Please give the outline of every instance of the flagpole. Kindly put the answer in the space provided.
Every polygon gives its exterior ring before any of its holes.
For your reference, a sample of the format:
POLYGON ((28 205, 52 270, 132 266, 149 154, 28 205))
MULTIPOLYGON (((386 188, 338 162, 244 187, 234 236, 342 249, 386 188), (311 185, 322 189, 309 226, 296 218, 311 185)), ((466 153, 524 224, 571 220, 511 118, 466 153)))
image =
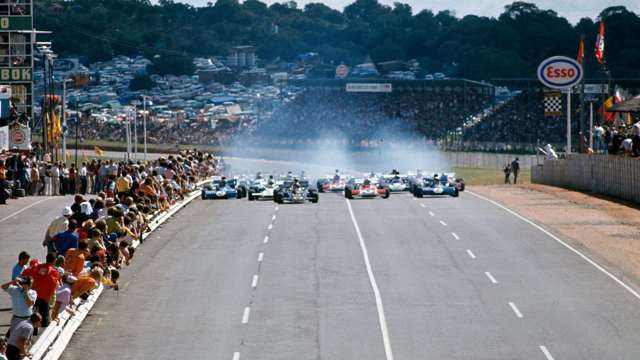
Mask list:
POLYGON ((565 152, 567 156, 568 155, 571 154, 571 98, 572 90, 568 88, 567 93, 567 143, 565 152))

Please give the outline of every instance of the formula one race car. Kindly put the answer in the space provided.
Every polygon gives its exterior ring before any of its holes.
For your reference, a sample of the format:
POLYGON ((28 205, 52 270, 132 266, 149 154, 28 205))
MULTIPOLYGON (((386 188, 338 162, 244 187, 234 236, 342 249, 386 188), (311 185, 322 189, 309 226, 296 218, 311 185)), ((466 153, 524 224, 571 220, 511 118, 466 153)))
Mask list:
POLYGON ((457 184, 450 182, 448 177, 445 173, 440 176, 435 174, 432 176, 424 176, 421 181, 413 185, 413 195, 416 197, 421 198, 426 195, 448 195, 454 197, 459 197, 459 191, 457 184))
POLYGON ((247 196, 249 201, 259 200, 264 199, 273 199, 275 190, 279 184, 278 183, 282 184, 282 182, 276 182, 271 175, 268 179, 258 179, 253 181, 250 185, 247 191, 247 196))
POLYGON ((310 188, 308 180, 300 180, 294 179, 293 181, 287 180, 274 191, 273 198, 275 202, 280 204, 285 203, 302 203, 309 201, 313 203, 317 203, 319 199, 318 192, 310 188))
POLYGON ((389 175, 384 175, 384 182, 391 192, 401 192, 410 190, 410 185, 407 176, 396 174, 389 175))
POLYGON ((358 197, 363 198, 371 198, 380 197, 384 199, 389 198, 390 194, 389 188, 374 183, 369 179, 352 179, 347 185, 344 192, 346 198, 351 199, 358 197))
POLYGON ((223 177, 221 178, 216 178, 210 183, 204 185, 201 193, 201 197, 203 200, 210 199, 217 199, 242 198, 243 195, 241 190, 238 189, 237 180, 234 179, 228 180, 223 177))

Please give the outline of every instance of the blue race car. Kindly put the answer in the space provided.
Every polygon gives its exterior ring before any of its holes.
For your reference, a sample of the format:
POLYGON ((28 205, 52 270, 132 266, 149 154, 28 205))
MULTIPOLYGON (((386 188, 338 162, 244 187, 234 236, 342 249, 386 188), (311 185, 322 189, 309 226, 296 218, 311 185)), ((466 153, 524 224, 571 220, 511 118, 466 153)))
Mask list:
POLYGON ((212 199, 223 199, 238 198, 238 199, 242 197, 242 192, 237 189, 237 180, 234 179, 228 180, 224 178, 216 178, 210 183, 204 185, 201 193, 201 197, 203 200, 212 199))
POLYGON ((459 191, 458 186, 454 183, 449 182, 449 180, 446 174, 442 174, 441 176, 434 175, 433 177, 429 176, 424 177, 417 183, 413 185, 412 191, 414 196, 420 198, 426 195, 448 195, 454 197, 459 197, 459 191))

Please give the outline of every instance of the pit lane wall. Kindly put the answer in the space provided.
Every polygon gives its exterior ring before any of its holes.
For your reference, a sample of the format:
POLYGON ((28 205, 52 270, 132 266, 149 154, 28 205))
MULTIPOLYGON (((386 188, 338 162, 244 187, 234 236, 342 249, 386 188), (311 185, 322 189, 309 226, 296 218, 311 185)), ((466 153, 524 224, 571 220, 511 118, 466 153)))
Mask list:
POLYGON ((563 160, 545 160, 542 165, 532 166, 531 177, 532 183, 548 185, 605 195, 640 204, 640 166, 640 160, 627 157, 603 155, 574 154, 563 160))

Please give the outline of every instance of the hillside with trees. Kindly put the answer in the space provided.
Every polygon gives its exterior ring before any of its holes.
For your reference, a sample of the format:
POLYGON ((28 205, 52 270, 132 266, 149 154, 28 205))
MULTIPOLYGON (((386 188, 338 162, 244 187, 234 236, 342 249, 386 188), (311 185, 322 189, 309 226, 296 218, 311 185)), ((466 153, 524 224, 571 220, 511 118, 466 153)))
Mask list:
MULTIPOLYGON (((258 0, 218 0, 204 7, 195 7, 167 0, 160 0, 156 6, 147 0, 44 0, 35 2, 36 27, 40 30, 50 30, 55 51, 63 56, 79 56, 86 62, 105 60, 117 55, 141 54, 151 58, 158 54, 174 67, 193 57, 226 55, 228 47, 236 45, 254 45, 261 60, 267 62, 276 60, 291 61, 299 54, 316 51, 327 64, 357 64, 369 55, 375 62, 416 59, 426 72, 445 72, 452 76, 480 79, 534 76, 536 65, 545 57, 559 54, 575 57, 581 34, 585 35, 587 75, 601 77, 600 68, 591 55, 598 25, 596 19, 585 18, 573 25, 553 11, 539 8, 533 4, 518 1, 506 6, 504 12, 496 18, 470 15, 460 18, 446 11, 436 13, 426 10, 414 13, 409 5, 397 3, 393 6, 382 5, 376 0, 357 0, 340 11, 315 2, 301 8, 293 1, 268 6, 258 0)), ((606 19, 606 57, 614 77, 640 77, 640 17, 623 6, 606 8, 598 16, 606 19)))

